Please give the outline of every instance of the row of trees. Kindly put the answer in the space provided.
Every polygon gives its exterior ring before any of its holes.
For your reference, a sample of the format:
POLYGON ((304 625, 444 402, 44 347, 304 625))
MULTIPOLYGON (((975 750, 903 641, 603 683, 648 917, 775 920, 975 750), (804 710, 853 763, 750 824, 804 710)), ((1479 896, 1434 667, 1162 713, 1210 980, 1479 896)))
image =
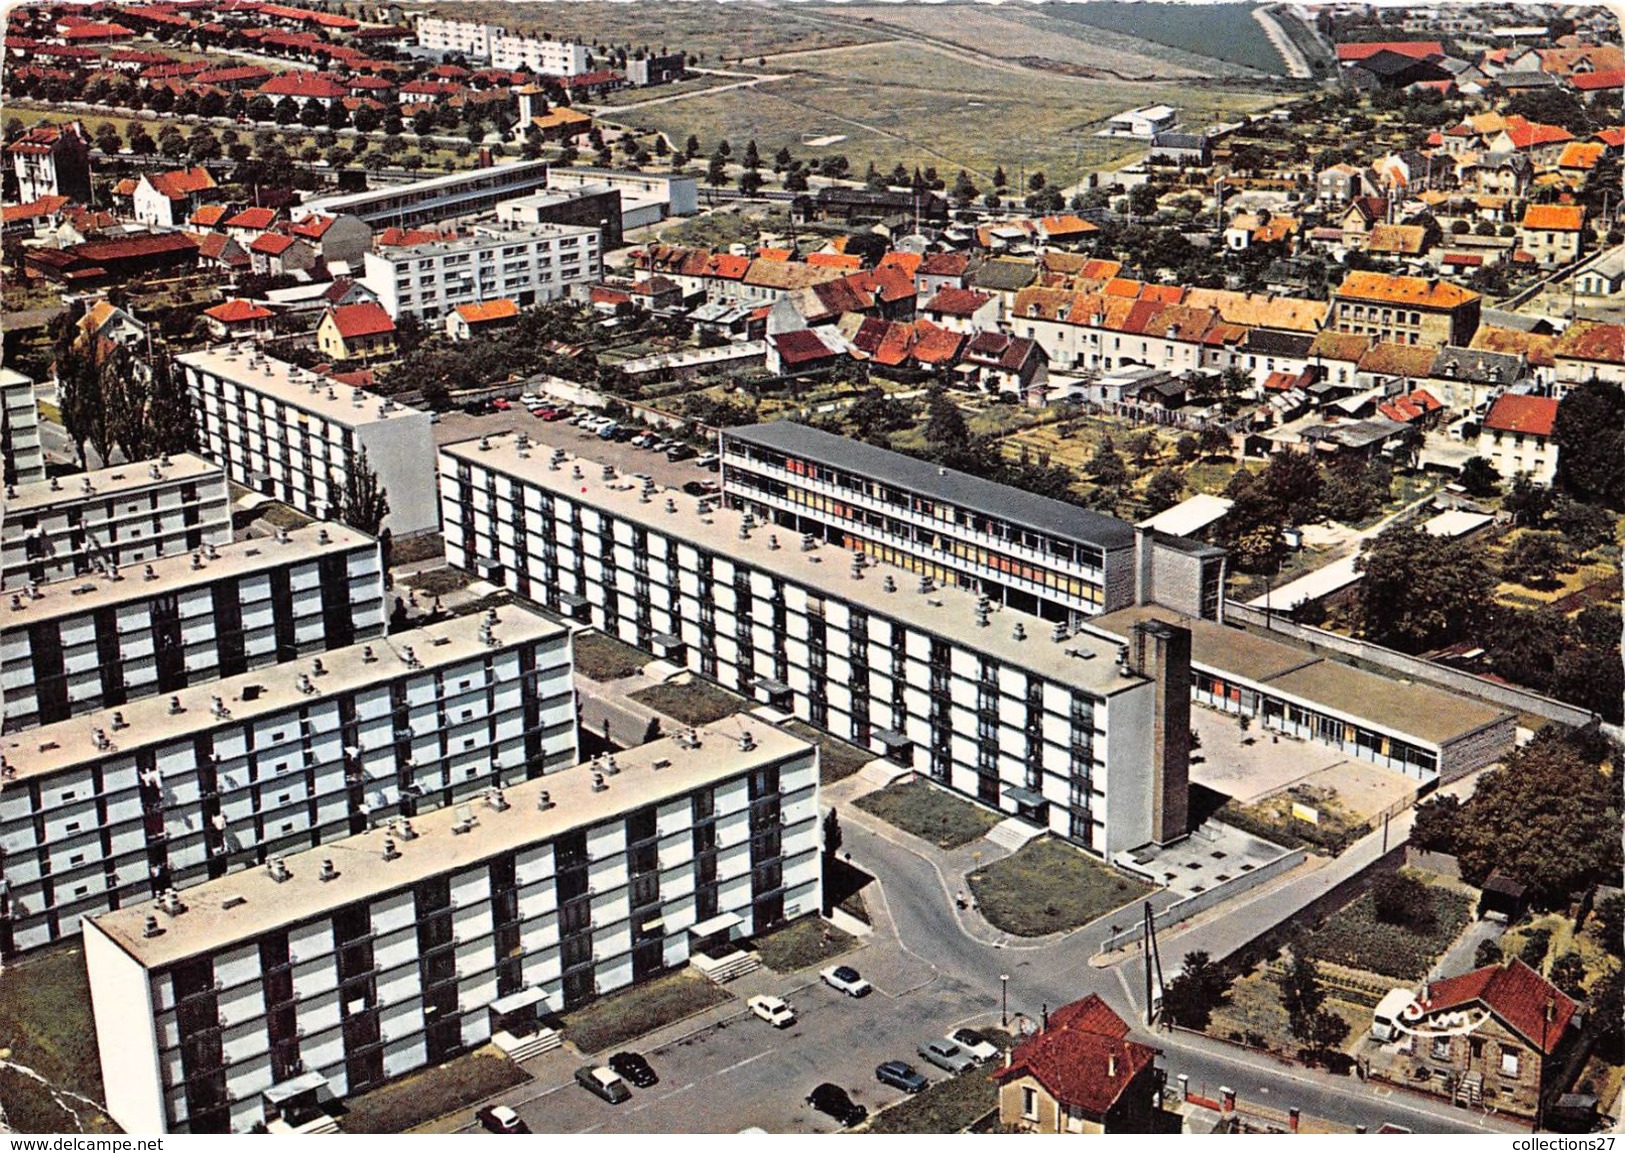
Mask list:
POLYGON ((52 337, 58 382, 58 402, 64 427, 79 456, 81 467, 86 467, 87 445, 105 465, 117 449, 129 462, 195 450, 198 437, 190 398, 167 354, 149 360, 139 359, 128 347, 118 346, 99 354, 88 342, 80 339, 76 323, 65 314, 54 322, 52 337))

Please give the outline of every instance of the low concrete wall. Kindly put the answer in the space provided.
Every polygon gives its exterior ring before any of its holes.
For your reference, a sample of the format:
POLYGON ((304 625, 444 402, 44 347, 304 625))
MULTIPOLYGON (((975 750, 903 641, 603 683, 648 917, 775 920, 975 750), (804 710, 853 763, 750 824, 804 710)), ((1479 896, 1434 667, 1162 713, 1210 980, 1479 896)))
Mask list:
MULTIPOLYGON (((1206 910, 1256 888, 1262 883, 1296 868, 1306 857, 1306 851, 1299 847, 1256 869, 1221 885, 1181 899, 1154 914, 1154 925, 1160 930, 1187 920, 1206 910)), ((1099 952, 1108 952, 1139 941, 1143 935, 1143 920, 1102 941, 1099 952)), ((1141 870, 1130 869, 1139 875, 1145 876, 1141 870)), ((1146 876, 1147 880, 1154 881, 1152 877, 1146 876)))

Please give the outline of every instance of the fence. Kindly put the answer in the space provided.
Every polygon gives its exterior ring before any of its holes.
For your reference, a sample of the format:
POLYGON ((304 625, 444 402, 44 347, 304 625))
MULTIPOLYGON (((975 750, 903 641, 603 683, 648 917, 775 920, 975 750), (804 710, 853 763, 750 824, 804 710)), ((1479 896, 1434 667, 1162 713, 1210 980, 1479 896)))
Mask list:
MULTIPOLYGON (((1152 915, 1155 927, 1160 930, 1188 919, 1206 910, 1251 890, 1266 881, 1296 868, 1307 856, 1302 848, 1292 850, 1242 876, 1225 883, 1181 899, 1152 915)), ((1144 925, 1141 921, 1102 940, 1098 952, 1103 954, 1139 941, 1143 935, 1144 925)))
POLYGON ((1512 710, 1533 714, 1566 726, 1585 726, 1595 718, 1587 711, 1528 690, 1484 678, 1366 642, 1284 619, 1283 615, 1228 601, 1223 611, 1227 622, 1278 633, 1304 644, 1317 653, 1328 650, 1389 672, 1483 699, 1512 710))

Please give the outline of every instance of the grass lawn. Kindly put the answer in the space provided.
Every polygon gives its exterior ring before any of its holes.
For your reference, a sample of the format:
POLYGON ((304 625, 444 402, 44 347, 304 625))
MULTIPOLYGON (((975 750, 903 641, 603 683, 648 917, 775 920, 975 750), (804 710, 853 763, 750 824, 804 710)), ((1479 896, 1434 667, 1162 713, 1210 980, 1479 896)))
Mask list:
POLYGON ((903 830, 946 849, 962 846, 983 836, 1001 820, 1000 816, 956 797, 923 778, 916 778, 896 782, 883 789, 857 798, 854 803, 862 809, 903 830))
POLYGON ((1438 886, 1429 886, 1433 909, 1433 924, 1424 931, 1378 922, 1371 893, 1366 893, 1331 916, 1309 937, 1308 948, 1316 959, 1397 978, 1419 979, 1472 919, 1472 901, 1466 894, 1438 886))
POLYGON ((630 1040, 732 999, 730 994, 691 969, 682 969, 612 993, 564 1015, 564 1035, 582 1054, 594 1054, 617 1047, 630 1040))
POLYGON ((66 946, 8 963, 0 984, 0 1046, 6 1047, 8 1062, 34 1070, 58 1091, 63 1100, 58 1103, 47 1086, 12 1068, 0 1068, 0 1097, 9 1129, 24 1133, 119 1132, 111 1120, 83 1099, 102 1100, 103 1088, 82 948, 66 946), (78 1127, 68 1110, 78 1114, 78 1127))
POLYGON ((694 677, 685 683, 671 682, 656 684, 629 694, 629 698, 674 719, 682 724, 693 726, 709 724, 747 709, 750 704, 746 699, 694 677))
POLYGON ((293 530, 315 523, 314 519, 285 504, 275 501, 264 504, 263 520, 272 527, 293 530))
POLYGON ((611 681, 632 675, 654 659, 651 655, 596 630, 586 630, 575 633, 573 648, 575 670, 588 678, 598 681, 611 681))
POLYGON ((1320 853, 1336 857, 1371 828, 1370 823, 1347 811, 1338 799, 1335 788, 1299 785, 1252 805, 1243 805, 1230 800, 1213 815, 1220 821, 1288 848, 1307 846, 1320 853), (1293 804, 1303 804, 1315 810, 1319 817, 1318 824, 1303 820, 1293 814, 1293 804))
POLYGON ((488 1046, 446 1063, 410 1074, 363 1095, 344 1100, 345 1113, 338 1122, 345 1133, 400 1133, 460 1109, 466 1108, 498 1092, 530 1080, 526 1073, 494 1048, 488 1046))
POLYGON ((1018 936, 1035 937, 1078 927, 1152 892, 1149 887, 1122 875, 1059 840, 1047 836, 1029 842, 1018 851, 970 875, 969 885, 983 915, 996 927, 1018 936))
POLYGON ((998 1107, 998 1085, 988 1076, 988 1067, 978 1066, 956 1076, 936 1081, 920 1093, 908 1096, 875 1115, 862 1131, 877 1134, 951 1134, 963 1132, 998 1107))
MULTIPOLYGON (((1232 984, 1227 997, 1215 1008, 1206 1032, 1210 1035, 1294 1057, 1303 1044, 1290 1033, 1288 1014, 1281 1005, 1275 973, 1283 962, 1273 960, 1259 965, 1232 984)), ((1359 1039, 1370 1024, 1371 1008, 1340 999, 1329 988, 1325 1006, 1349 1023, 1349 1042, 1359 1039)))
POLYGON ((812 914, 752 938, 751 948, 759 953, 762 964, 781 974, 792 973, 827 961, 851 950, 856 944, 856 939, 812 914))
POLYGON ((438 596, 466 587, 471 581, 471 577, 463 571, 447 567, 438 569, 428 570, 402 578, 402 583, 407 584, 423 595, 438 596))
POLYGON ((407 538, 395 540, 392 545, 391 560, 395 565, 424 561, 443 557, 445 553, 444 538, 441 533, 422 533, 407 538))
POLYGON ((820 782, 824 785, 829 785, 853 775, 876 757, 874 753, 831 737, 797 720, 784 726, 791 733, 818 746, 820 758, 820 782))

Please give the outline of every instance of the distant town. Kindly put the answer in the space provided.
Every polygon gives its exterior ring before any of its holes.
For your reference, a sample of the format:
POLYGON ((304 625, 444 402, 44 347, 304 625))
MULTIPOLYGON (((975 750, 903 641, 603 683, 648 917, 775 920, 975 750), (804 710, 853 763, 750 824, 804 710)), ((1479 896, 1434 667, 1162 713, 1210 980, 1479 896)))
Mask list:
POLYGON ((5 21, 0 516, 0 1129, 16 1133, 1591 1133, 1617 1128, 1625 1103, 1625 864, 1622 860, 1621 514, 1625 514, 1625 49, 1609 8, 1520 4, 661 5, 104 0, 11 6, 5 21))

